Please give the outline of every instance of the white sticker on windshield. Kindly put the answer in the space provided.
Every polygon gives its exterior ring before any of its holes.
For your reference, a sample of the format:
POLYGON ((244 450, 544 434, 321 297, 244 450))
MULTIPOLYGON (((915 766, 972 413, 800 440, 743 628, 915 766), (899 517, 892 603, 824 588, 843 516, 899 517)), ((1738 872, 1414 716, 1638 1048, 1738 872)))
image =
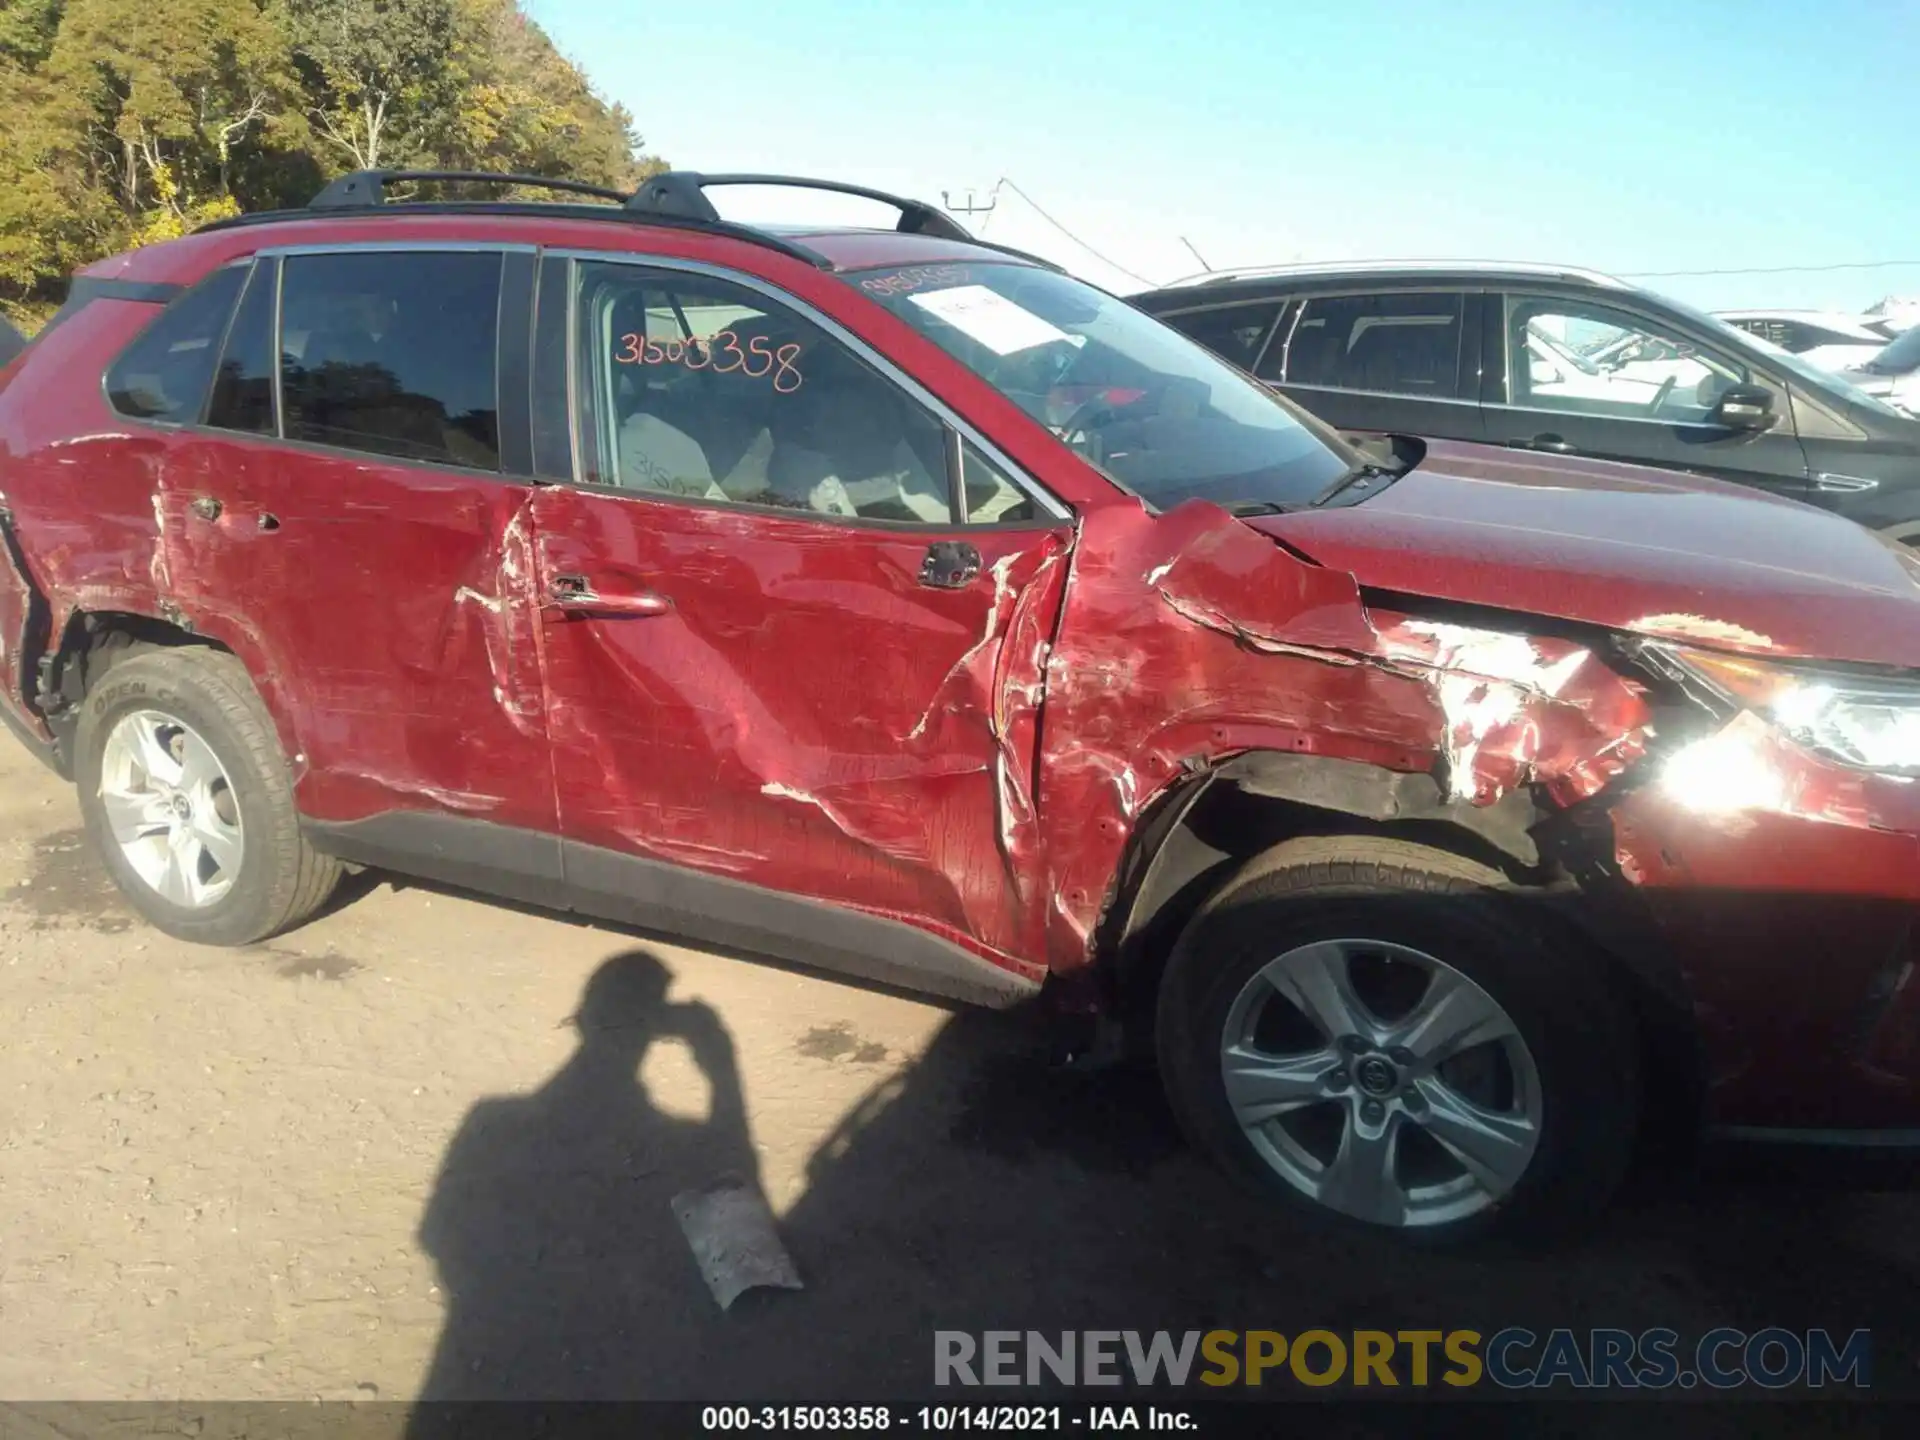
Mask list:
POLYGON ((1071 341, 1075 338, 984 285, 971 285, 907 296, 908 301, 930 312, 1002 356, 1056 341, 1071 341))

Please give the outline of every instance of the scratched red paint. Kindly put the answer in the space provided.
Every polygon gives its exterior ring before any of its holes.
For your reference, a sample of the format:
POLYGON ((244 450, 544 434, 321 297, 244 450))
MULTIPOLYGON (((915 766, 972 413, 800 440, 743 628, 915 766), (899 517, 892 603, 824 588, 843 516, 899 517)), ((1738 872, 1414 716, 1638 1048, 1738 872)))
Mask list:
MULTIPOLYGON (((1325 756, 1434 776, 1473 805, 1531 786, 1547 808, 1591 802, 1619 874, 1679 957, 1723 1119, 1790 1116, 1793 1123, 1909 1123, 1920 1089, 1914 985, 1898 992, 1863 1049, 1854 1035, 1865 987, 1907 940, 1920 892, 1916 788, 1831 767, 1776 739, 1756 743, 1782 794, 1742 813, 1702 816, 1644 784, 1662 740, 1643 684, 1575 639, 1528 633, 1537 616, 1772 655, 1920 666, 1914 562, 1852 527, 1709 484, 1620 467, 1435 444, 1416 471, 1363 505, 1240 521, 1200 501, 1154 515, 1069 453, 1042 426, 839 276, 723 235, 523 217, 425 217, 328 221, 329 242, 486 240, 674 255, 737 268, 800 296, 888 355, 1065 501, 1075 518, 1051 527, 971 531, 983 572, 960 591, 916 583, 928 535, 499 480, 123 421, 71 373, 97 374, 153 312, 128 300, 97 300, 9 373, 0 397, 0 487, 30 573, 0 572, 0 624, 18 628, 27 579, 47 601, 56 639, 74 614, 184 615, 246 662, 277 721, 307 816, 344 822, 396 809, 450 812, 601 845, 905 920, 1026 977, 1087 971, 1140 818, 1185 777, 1254 750, 1325 756), (575 572, 616 593, 659 588, 666 604, 649 619, 605 622, 542 610, 549 581, 575 572), (1473 624, 1443 618, 1434 601, 1491 607, 1473 624), (225 508, 209 521, 190 502, 212 490, 225 508)), ((108 262, 98 274, 182 283, 253 249, 318 238, 308 224, 223 231, 108 262)), ((917 236, 820 237, 842 263, 928 262, 899 283, 936 284, 982 251, 917 236)), ((9 637, 1 703, 47 734, 9 637)))

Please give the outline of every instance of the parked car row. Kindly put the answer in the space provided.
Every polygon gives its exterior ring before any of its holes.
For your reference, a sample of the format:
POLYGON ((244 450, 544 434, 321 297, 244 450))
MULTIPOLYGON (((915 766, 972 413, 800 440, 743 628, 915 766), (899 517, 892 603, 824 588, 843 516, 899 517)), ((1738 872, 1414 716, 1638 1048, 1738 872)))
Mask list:
POLYGON ((91 843, 131 905, 162 931, 204 944, 249 945, 314 915, 348 864, 372 865, 999 1007, 1047 992, 1155 1058, 1187 1134, 1233 1172, 1308 1214, 1438 1242, 1577 1221, 1607 1201, 1650 1120, 1762 1138, 1885 1145, 1920 1134, 1920 557, 1801 496, 1887 531, 1915 525, 1911 421, 1717 322, 1599 277, 1519 267, 1321 268, 1215 278, 1128 304, 1029 257, 978 241, 929 205, 821 181, 898 207, 897 229, 752 228, 721 221, 707 191, 740 178, 675 174, 561 203, 386 203, 388 183, 448 177, 368 171, 335 182, 306 209, 223 222, 94 267, 0 382, 0 718, 74 785, 91 843))
POLYGON ((1342 430, 1409 433, 1535 451, 1656 465, 1736 482, 1827 508, 1901 541, 1920 540, 1920 423, 1887 400, 1906 379, 1873 372, 1872 390, 1690 307, 1594 272, 1528 265, 1395 262, 1372 265, 1308 265, 1210 274, 1133 298, 1145 308, 1342 430))
POLYGON ((1841 371, 1857 367, 1883 350, 1894 336, 1886 321, 1833 313, 1789 310, 1771 311, 1715 311, 1715 317, 1823 369, 1841 371))

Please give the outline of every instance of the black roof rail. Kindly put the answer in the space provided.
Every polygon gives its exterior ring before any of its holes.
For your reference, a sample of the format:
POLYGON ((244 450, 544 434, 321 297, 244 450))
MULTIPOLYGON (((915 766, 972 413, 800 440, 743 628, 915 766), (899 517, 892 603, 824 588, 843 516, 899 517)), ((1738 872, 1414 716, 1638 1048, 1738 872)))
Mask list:
POLYGON ((835 181, 766 174, 707 175, 689 171, 669 171, 649 178, 633 193, 557 177, 485 171, 368 169, 341 176, 325 186, 303 210, 268 211, 234 217, 199 226, 196 233, 290 221, 318 211, 380 213, 399 203, 411 214, 531 215, 631 222, 711 232, 777 251, 821 269, 835 270, 834 262, 790 236, 722 219, 704 193, 707 188, 731 185, 774 186, 847 194, 880 202, 900 210, 896 231, 950 240, 999 252, 1054 271, 1063 269, 1056 263, 1014 248, 977 238, 934 206, 876 189, 835 181), (459 182, 545 189, 619 203, 611 205, 513 201, 389 201, 387 185, 416 181, 459 182))
POLYGON ((386 203, 385 186, 392 182, 437 181, 473 182, 505 186, 534 187, 586 195, 623 203, 629 199, 626 192, 567 179, 511 173, 445 170, 392 170, 370 169, 350 173, 329 183, 309 203, 309 209, 340 209, 382 205, 386 203))
POLYGON ((896 230, 964 242, 975 240, 961 225, 931 205, 875 189, 834 181, 768 174, 733 174, 707 175, 690 171, 671 171, 649 178, 626 202, 627 210, 654 215, 670 215, 713 223, 721 218, 703 191, 714 186, 776 186, 846 194, 881 202, 901 211, 896 230))

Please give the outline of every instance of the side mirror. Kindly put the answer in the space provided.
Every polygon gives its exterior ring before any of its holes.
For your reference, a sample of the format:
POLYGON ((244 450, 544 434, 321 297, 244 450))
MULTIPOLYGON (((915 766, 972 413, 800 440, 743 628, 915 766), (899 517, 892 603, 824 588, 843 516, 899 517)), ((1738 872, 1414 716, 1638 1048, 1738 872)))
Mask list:
POLYGON ((1730 387, 1722 394, 1709 413, 1708 422, 1726 430, 1757 432, 1771 427, 1776 421, 1773 392, 1762 386, 1742 384, 1730 387))

